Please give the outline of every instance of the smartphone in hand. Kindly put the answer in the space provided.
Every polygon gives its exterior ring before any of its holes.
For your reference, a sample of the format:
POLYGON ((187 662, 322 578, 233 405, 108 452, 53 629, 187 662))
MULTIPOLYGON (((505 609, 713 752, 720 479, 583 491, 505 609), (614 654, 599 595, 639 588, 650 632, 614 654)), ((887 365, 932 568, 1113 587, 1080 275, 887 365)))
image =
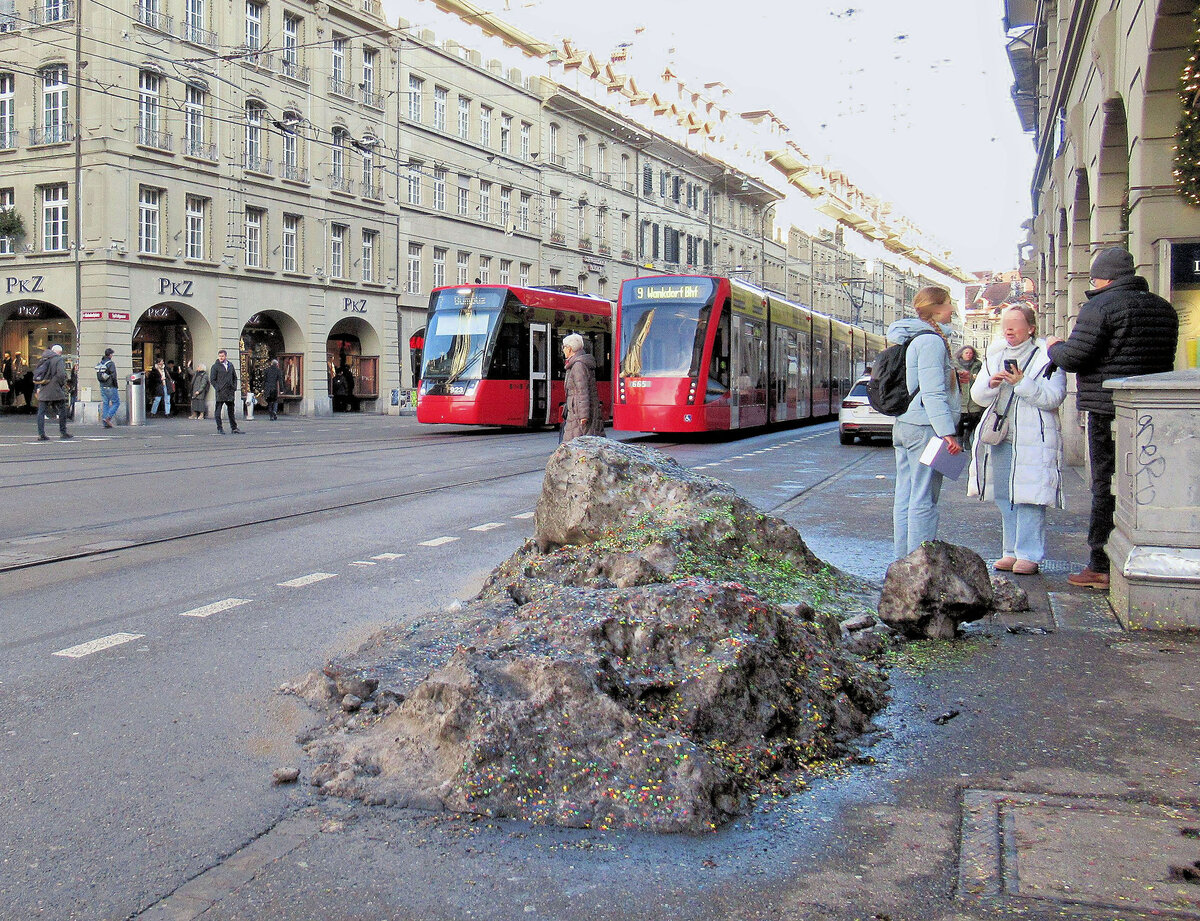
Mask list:
POLYGON ((1003 364, 1006 372, 1011 373, 1017 370, 1018 362, 1014 359, 1004 359, 1003 364))

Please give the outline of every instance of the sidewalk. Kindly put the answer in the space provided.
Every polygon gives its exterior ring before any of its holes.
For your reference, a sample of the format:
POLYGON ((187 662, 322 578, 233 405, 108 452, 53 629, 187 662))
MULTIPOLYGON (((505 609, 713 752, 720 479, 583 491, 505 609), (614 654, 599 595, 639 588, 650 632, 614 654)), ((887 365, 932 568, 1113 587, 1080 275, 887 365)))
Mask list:
MULTIPOLYGON (((1020 579, 1036 609, 1031 614, 974 624, 961 641, 907 646, 892 667, 893 698, 858 766, 814 783, 806 793, 760 804, 753 815, 708 837, 681 838, 552 829, 322 801, 301 780, 290 812, 271 830, 137 917, 146 919, 591 919, 845 919, 962 921, 1005 917, 1118 919, 1200 918, 1200 638, 1122 634, 1102 595, 1068 587, 1066 576, 1083 558, 1088 495, 1077 470, 1066 473, 1069 510, 1050 513, 1052 559, 1043 574, 1020 579)), ((881 449, 786 512, 821 556, 844 568, 877 578, 890 552, 891 451, 881 449)), ((949 483, 943 497, 942 537, 978 549, 990 561, 999 554, 999 513, 949 483)))

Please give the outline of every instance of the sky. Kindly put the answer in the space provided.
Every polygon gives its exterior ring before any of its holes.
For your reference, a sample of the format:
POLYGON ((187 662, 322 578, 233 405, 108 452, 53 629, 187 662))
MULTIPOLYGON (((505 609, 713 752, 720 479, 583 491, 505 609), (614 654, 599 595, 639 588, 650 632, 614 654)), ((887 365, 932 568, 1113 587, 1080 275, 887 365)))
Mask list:
POLYGON ((601 4, 572 0, 494 0, 490 10, 540 39, 568 37, 603 61, 618 44, 628 41, 631 73, 659 72, 667 64, 690 85, 719 80, 735 92, 731 102, 735 111, 771 110, 791 128, 793 140, 815 161, 841 169, 863 190, 888 201, 952 253, 955 261, 970 270, 1015 268, 1022 223, 1031 216, 1030 186, 1034 156, 1031 136, 1023 134, 1009 95, 1013 79, 1004 50, 1003 0, 740 0, 736 2, 645 0, 606 0, 601 4))

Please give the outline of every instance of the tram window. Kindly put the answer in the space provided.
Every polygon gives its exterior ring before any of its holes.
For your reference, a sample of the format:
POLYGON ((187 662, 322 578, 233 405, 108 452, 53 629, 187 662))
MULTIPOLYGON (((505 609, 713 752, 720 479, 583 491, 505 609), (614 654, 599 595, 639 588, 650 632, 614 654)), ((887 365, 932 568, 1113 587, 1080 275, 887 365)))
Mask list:
POLYGON ((728 389, 730 385, 730 316, 727 307, 720 314, 715 333, 709 374, 710 380, 715 382, 723 388, 728 389))
POLYGON ((522 347, 524 328, 520 318, 507 314, 500 326, 488 370, 488 377, 492 379, 527 379, 529 375, 528 366, 528 349, 522 347))

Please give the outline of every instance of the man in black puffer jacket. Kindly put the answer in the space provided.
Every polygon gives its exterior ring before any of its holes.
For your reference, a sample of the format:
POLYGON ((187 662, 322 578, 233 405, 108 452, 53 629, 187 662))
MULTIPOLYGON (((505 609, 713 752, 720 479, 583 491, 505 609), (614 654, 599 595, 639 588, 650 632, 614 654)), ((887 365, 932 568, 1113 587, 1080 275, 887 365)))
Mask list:
POLYGON ((1125 248, 1115 247, 1101 251, 1092 262, 1090 275, 1093 287, 1068 339, 1048 338, 1048 356, 1060 368, 1078 374, 1077 408, 1088 413, 1088 446, 1092 477, 1092 504, 1088 538, 1091 559, 1087 568, 1067 578, 1072 585, 1106 589, 1109 584, 1109 561, 1104 546, 1114 526, 1115 501, 1111 490, 1115 464, 1115 448, 1112 429, 1115 411, 1111 392, 1102 386, 1109 379, 1172 371, 1178 341, 1178 314, 1169 302, 1150 292, 1146 280, 1136 274, 1132 255, 1125 248))

